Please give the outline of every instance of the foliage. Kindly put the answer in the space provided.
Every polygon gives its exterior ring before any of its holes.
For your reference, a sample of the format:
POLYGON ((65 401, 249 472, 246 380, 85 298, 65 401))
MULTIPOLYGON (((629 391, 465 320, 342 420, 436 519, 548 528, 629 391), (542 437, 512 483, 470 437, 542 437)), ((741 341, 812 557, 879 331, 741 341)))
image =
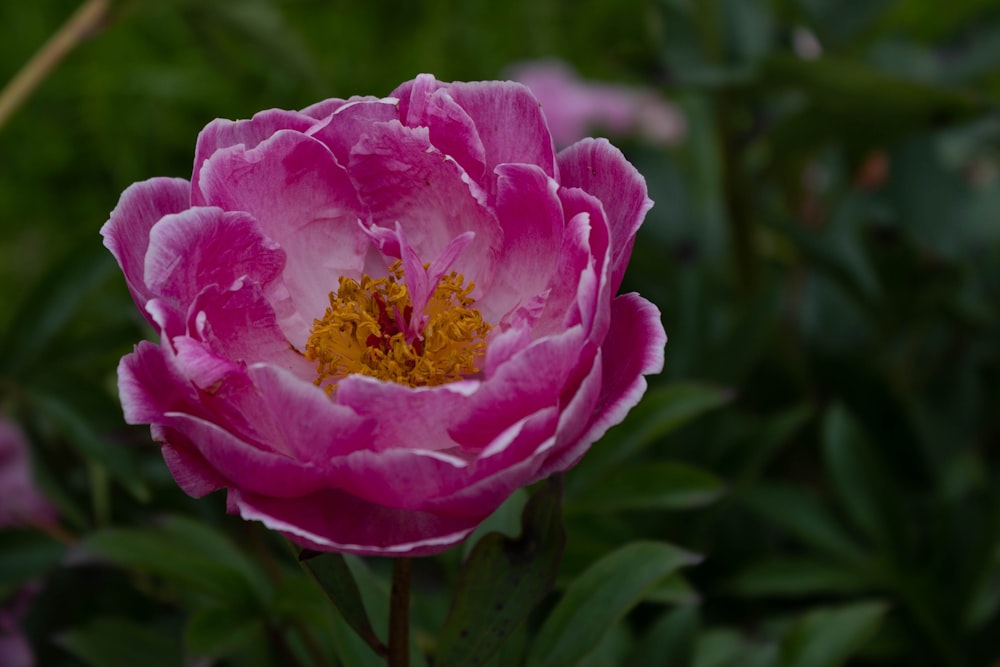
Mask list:
MULTIPOLYGON (((531 576, 554 589, 525 621, 502 626, 505 641, 488 665, 685 665, 690 666, 987 665, 1000 659, 1000 477, 996 451, 1000 430, 1000 113, 1000 11, 989 2, 933 3, 929 0, 583 0, 436 1, 401 3, 296 0, 123 0, 114 4, 106 25, 76 49, 0 132, 0 412, 17 420, 32 441, 37 482, 61 512, 61 530, 48 534, 26 529, 0 531, 0 602, 30 580, 44 582, 22 624, 40 664, 379 665, 381 660, 339 614, 281 538, 227 516, 221 496, 191 501, 175 487, 145 430, 124 427, 114 394, 114 364, 146 332, 96 233, 125 186, 154 175, 188 175, 194 136, 214 116, 245 117, 266 107, 299 108, 327 96, 384 93, 421 70, 445 80, 495 78, 516 60, 559 56, 590 77, 656 87, 686 111, 687 140, 668 150, 616 138, 646 177, 655 206, 641 232, 623 291, 637 290, 660 305, 669 338, 666 370, 626 422, 610 432, 564 480, 565 545, 547 544, 539 551, 564 556, 554 582, 543 562, 531 576)), ((450 664, 480 650, 463 644, 448 611, 452 593, 498 595, 474 564, 503 576, 504 562, 557 510, 541 488, 517 494, 462 548, 414 564, 414 650, 450 664)), ((0 79, 5 82, 75 7, 69 0, 0 4, 0 24, 16 26, 0 44, 0 79)), ((349 603, 376 636, 385 638, 389 564, 350 556, 341 562, 357 582, 349 603)), ((530 609, 536 599, 511 584, 513 602, 530 609)), ((494 628, 481 618, 479 643, 494 628)))

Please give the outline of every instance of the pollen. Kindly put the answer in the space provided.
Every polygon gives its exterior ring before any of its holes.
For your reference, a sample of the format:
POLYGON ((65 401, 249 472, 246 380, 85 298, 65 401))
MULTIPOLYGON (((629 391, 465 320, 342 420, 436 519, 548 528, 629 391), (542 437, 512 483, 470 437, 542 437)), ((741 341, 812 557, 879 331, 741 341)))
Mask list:
POLYGON ((359 282, 347 277, 340 276, 338 290, 329 294, 330 304, 322 318, 314 321, 305 349, 305 357, 316 364, 317 377, 315 383, 331 394, 341 379, 350 374, 360 374, 411 386, 437 386, 479 373, 478 364, 486 351, 486 337, 491 327, 474 307, 475 300, 470 297, 474 283, 465 284, 464 276, 454 271, 441 277, 422 313, 414 313, 411 298, 404 279, 402 262, 398 261, 390 267, 389 276, 374 279, 365 273, 359 282))

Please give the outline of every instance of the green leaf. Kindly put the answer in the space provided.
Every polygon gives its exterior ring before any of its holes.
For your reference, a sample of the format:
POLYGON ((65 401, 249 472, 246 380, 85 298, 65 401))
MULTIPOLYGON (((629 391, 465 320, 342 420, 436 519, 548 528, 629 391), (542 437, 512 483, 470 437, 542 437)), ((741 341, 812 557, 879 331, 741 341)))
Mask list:
POLYGON ((107 280, 115 269, 114 259, 103 247, 96 243, 82 248, 77 247, 62 261, 54 262, 49 270, 27 295, 12 319, 15 325, 8 328, 0 346, 0 367, 12 376, 22 376, 55 340, 85 302, 85 297, 107 280))
POLYGON ((797 621, 782 641, 780 653, 782 667, 834 667, 844 664, 877 630, 887 609, 883 602, 864 602, 842 607, 817 610, 809 613, 797 621))
POLYGON ((36 404, 40 410, 77 450, 83 457, 103 466, 135 499, 141 502, 147 502, 150 497, 149 489, 143 482, 136 463, 135 453, 125 445, 113 443, 94 430, 89 420, 66 402, 53 396, 36 396, 36 404))
POLYGON ((224 656, 245 646, 264 631, 264 620, 243 607, 229 607, 211 606, 196 610, 188 620, 184 634, 184 642, 189 651, 200 656, 215 657, 224 656))
POLYGON ((29 580, 40 577, 59 562, 66 550, 64 545, 38 531, 6 528, 0 532, 0 600, 7 599, 14 590, 29 580))
POLYGON ((818 559, 802 558, 776 558, 750 567, 739 574, 730 583, 727 589, 738 595, 751 596, 770 596, 809 597, 821 595, 838 594, 844 595, 859 592, 871 586, 871 582, 855 570, 836 563, 828 563, 818 559))
POLYGON ((567 506, 567 512, 612 512, 626 510, 680 510, 700 508, 712 503, 724 494, 725 488, 721 480, 713 474, 701 468, 679 463, 653 462, 616 469, 609 477, 597 483, 582 497, 567 506))
POLYGON ((221 558, 200 543, 185 542, 176 530, 170 532, 169 528, 156 530, 108 529, 93 533, 82 540, 72 558, 75 563, 87 562, 95 558, 108 561, 119 566, 161 576, 182 588, 204 594, 218 601, 231 605, 258 606, 261 602, 259 577, 249 575, 241 562, 221 558))
POLYGON ((647 446, 705 413, 723 406, 732 400, 733 394, 731 390, 707 384, 693 383, 675 383, 664 387, 650 390, 630 414, 626 422, 614 430, 600 442, 595 445, 567 477, 567 499, 574 499, 587 494, 589 487, 618 467, 621 462, 632 459, 647 446))
POLYGON ((827 412, 822 424, 821 440, 825 463, 842 505, 853 522, 873 543, 884 544, 896 537, 899 542, 899 528, 905 524, 905 518, 893 510, 893 498, 899 498, 902 494, 894 486, 891 473, 880 465, 872 449, 872 445, 857 422, 842 404, 834 404, 827 412))
POLYGON ((183 664, 179 638, 152 630, 149 625, 121 618, 99 618, 82 627, 76 628, 57 637, 56 643, 86 664, 95 667, 134 667, 139 664, 145 667, 179 667, 183 664))
POLYGON ((627 664, 637 667, 689 667, 693 664, 696 639, 698 635, 699 617, 697 609, 692 606, 684 606, 666 613, 648 629, 633 651, 631 660, 627 664))
POLYGON ((321 553, 305 549, 300 556, 300 561, 333 603, 349 626, 379 655, 384 655, 388 649, 375 633, 361 597, 360 591, 353 575, 342 555, 335 553, 321 553))
POLYGON ((463 566, 448 615, 440 634, 435 662, 436 667, 480 665, 485 663, 554 585, 565 542, 561 513, 562 482, 560 477, 554 477, 532 495, 523 511, 521 535, 516 540, 495 532, 488 534, 477 543, 463 566))
POLYGON ((562 599, 549 616, 532 645, 528 666, 533 667, 566 667, 576 664, 590 653, 601 641, 604 636, 643 596, 649 589, 681 567, 699 562, 699 557, 671 545, 657 542, 639 541, 627 545, 599 560, 571 583, 562 599))
POLYGON ((739 495, 743 503, 752 511, 766 521, 794 536, 804 543, 839 560, 854 564, 864 563, 865 557, 864 551, 823 506, 812 496, 803 491, 779 485, 762 485, 739 495))

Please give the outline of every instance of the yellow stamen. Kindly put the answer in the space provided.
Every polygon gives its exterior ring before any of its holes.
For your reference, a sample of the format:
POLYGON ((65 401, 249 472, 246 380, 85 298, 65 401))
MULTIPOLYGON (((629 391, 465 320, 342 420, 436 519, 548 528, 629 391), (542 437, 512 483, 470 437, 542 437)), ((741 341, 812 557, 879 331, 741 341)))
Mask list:
POLYGON ((407 331, 412 317, 421 317, 421 313, 413 313, 411 297, 403 279, 402 262, 396 261, 385 278, 372 279, 366 273, 359 282, 347 277, 340 277, 338 291, 329 293, 330 305, 322 319, 315 320, 305 350, 306 358, 316 363, 318 376, 315 382, 332 394, 339 380, 352 372, 411 386, 434 386, 461 379, 479 372, 478 361, 485 354, 487 334, 491 327, 473 306, 474 300, 469 296, 474 287, 473 282, 465 286, 463 276, 453 271, 439 281, 423 313, 428 318, 417 336, 407 343, 407 331))

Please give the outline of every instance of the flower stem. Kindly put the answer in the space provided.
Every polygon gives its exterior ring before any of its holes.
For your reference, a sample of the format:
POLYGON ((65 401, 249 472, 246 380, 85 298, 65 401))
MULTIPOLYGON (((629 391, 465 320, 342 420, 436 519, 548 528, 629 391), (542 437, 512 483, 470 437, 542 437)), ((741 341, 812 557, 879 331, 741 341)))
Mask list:
POLYGON ((390 597, 389 648, 387 659, 387 667, 409 667, 409 621, 411 560, 407 558, 395 558, 393 566, 393 577, 390 597))
POLYGON ((0 128, 4 125, 9 118, 23 103, 33 91, 71 50, 102 24, 109 9, 109 0, 87 0, 46 42, 15 76, 0 92, 0 128))

